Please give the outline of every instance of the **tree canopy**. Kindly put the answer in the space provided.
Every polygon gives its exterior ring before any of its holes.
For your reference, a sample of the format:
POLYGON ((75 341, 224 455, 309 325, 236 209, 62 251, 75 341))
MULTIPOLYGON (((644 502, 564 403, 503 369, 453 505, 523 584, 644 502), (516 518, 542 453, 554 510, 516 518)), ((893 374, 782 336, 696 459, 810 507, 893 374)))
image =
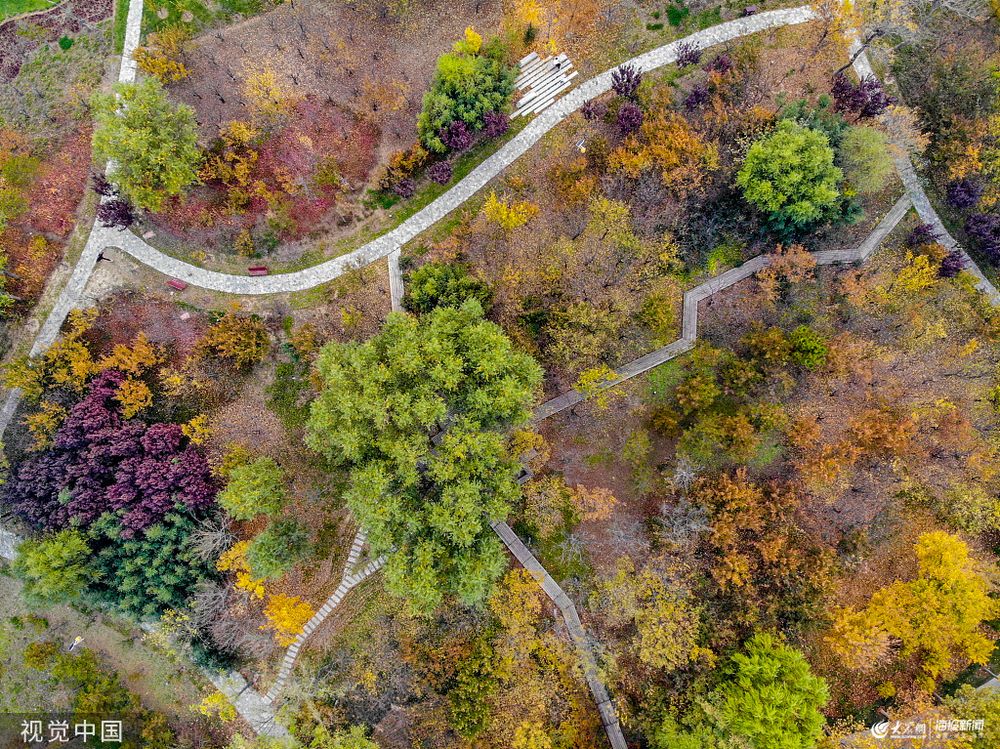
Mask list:
POLYGON ((441 131, 447 128, 455 121, 463 122, 474 130, 482 129, 486 113, 506 110, 513 92, 514 72, 502 59, 500 54, 493 54, 490 48, 468 43, 468 37, 465 42, 457 44, 453 52, 444 54, 438 58, 436 71, 429 90, 424 95, 422 110, 418 118, 417 126, 420 139, 429 150, 442 153, 449 149, 441 137, 441 131))
POLYGON ((764 632, 755 636, 723 666, 721 683, 711 692, 707 700, 709 719, 716 732, 727 738, 740 739, 753 749, 806 749, 815 745, 820 736, 825 721, 819 709, 827 702, 828 692, 825 681, 811 673, 808 663, 800 652, 764 632))
POLYGON ((189 106, 171 104, 159 80, 147 77, 138 83, 116 84, 113 94, 97 93, 91 98, 96 124, 93 139, 95 160, 114 160, 109 175, 129 199, 139 207, 159 211, 167 198, 178 195, 197 179, 197 168, 202 155, 197 144, 197 131, 194 112, 189 106))
POLYGON ((25 599, 38 603, 47 603, 67 601, 77 596, 87 583, 92 573, 88 565, 90 550, 81 533, 74 529, 66 529, 50 537, 22 542, 18 548, 18 555, 12 566, 13 571, 24 583, 25 599))
POLYGON ((779 227, 802 228, 828 217, 839 202, 838 186, 843 176, 841 170, 834 165, 834 153, 823 133, 802 126, 789 120, 783 120, 772 134, 754 143, 748 151, 743 165, 737 175, 737 184, 742 188, 745 199, 768 214, 773 223, 779 227))
POLYGON ((305 442, 351 474, 346 500, 364 527, 376 553, 393 552, 385 569, 389 590, 408 599, 416 611, 432 611, 446 594, 455 594, 467 604, 482 601, 505 564, 501 547, 488 526, 489 519, 505 516, 519 489, 514 480, 519 468, 510 457, 500 429, 524 422, 542 372, 532 358, 516 349, 498 326, 484 319, 479 303, 472 299, 458 308, 440 307, 418 318, 398 313, 390 314, 381 333, 363 343, 330 343, 321 350, 316 363, 323 389, 312 405, 305 442), (437 445, 431 437, 440 430, 446 430, 437 445))
POLYGON ((271 457, 261 457, 232 469, 227 485, 217 496, 218 501, 230 516, 238 520, 249 520, 260 514, 273 514, 283 507, 287 499, 284 471, 271 457))
POLYGON ((470 298, 477 299, 484 308, 489 306, 492 295, 488 285, 469 274, 467 265, 429 262, 416 269, 408 276, 403 304, 406 309, 418 313, 425 313, 438 306, 450 306, 457 307, 470 298))

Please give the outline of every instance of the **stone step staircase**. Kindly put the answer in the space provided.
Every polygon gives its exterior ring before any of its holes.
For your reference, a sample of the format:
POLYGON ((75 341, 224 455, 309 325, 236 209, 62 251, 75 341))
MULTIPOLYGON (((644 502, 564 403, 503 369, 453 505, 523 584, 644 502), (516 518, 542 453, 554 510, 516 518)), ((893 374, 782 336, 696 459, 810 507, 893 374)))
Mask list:
POLYGON ((511 119, 539 113, 555 102, 558 95, 570 87, 574 78, 578 75, 578 71, 573 70, 573 64, 564 53, 553 57, 541 58, 537 53, 533 52, 520 60, 519 65, 520 73, 515 82, 515 87, 522 92, 511 119))

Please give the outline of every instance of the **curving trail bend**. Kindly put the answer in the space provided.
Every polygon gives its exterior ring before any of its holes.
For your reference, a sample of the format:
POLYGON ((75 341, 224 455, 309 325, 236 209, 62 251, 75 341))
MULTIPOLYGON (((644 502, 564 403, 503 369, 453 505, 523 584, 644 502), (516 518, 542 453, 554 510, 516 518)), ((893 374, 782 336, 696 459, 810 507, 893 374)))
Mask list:
MULTIPOLYGON (((164 274, 206 289, 242 295, 260 295, 301 291, 332 280, 348 271, 384 258, 426 230, 464 203, 528 150, 563 119, 587 102, 611 89, 612 69, 593 77, 572 90, 540 114, 498 151, 486 159, 455 185, 423 209, 380 237, 348 253, 303 270, 260 277, 227 274, 198 267, 160 252, 132 233, 95 228, 94 233, 100 233, 99 245, 120 249, 144 264, 164 274)), ((674 62, 681 44, 704 48, 763 31, 806 22, 818 17, 810 6, 769 11, 719 24, 625 61, 643 71, 650 71, 674 62)))

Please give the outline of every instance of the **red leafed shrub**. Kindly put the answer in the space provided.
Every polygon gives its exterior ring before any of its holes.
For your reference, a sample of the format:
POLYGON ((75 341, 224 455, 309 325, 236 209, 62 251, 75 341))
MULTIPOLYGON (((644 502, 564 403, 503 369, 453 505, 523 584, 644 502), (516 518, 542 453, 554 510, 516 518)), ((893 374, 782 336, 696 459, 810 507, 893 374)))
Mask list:
POLYGON ((79 133, 66 139, 50 152, 51 156, 41 164, 39 175, 26 195, 30 210, 18 221, 24 225, 29 226, 37 232, 64 239, 73 229, 76 209, 86 190, 91 154, 91 132, 88 126, 79 133))

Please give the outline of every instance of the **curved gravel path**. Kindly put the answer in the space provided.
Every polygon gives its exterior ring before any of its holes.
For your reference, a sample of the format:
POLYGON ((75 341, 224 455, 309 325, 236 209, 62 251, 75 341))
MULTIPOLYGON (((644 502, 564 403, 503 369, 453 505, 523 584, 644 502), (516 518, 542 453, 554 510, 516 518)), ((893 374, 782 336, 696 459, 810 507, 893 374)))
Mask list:
MULTIPOLYGON (((613 70, 609 70, 582 83, 540 114, 498 151, 486 159, 458 183, 426 207, 382 236, 351 252, 304 270, 259 277, 226 274, 198 267, 160 252, 132 233, 105 232, 102 239, 106 246, 118 248, 161 273, 206 289, 242 295, 257 295, 301 291, 332 280, 352 269, 367 265, 390 254, 423 232, 465 202, 528 150, 563 119, 588 101, 610 90, 613 70)), ((762 31, 807 22, 817 17, 810 6, 769 11, 719 24, 626 61, 642 71, 650 71, 675 61, 681 43, 703 48, 762 31)))

